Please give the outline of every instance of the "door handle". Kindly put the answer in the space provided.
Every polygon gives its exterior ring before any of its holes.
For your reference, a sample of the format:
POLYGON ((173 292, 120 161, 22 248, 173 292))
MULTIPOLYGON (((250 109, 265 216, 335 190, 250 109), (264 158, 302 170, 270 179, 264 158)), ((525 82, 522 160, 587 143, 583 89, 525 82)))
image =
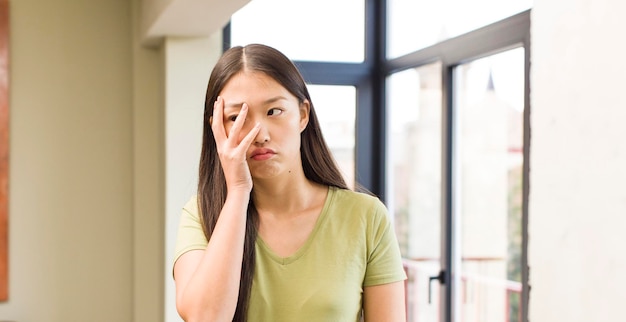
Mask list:
POLYGON ((429 277, 428 292, 428 301, 429 305, 431 303, 432 283, 434 280, 438 280, 440 285, 445 283, 445 271, 443 270, 441 270, 438 275, 429 277))

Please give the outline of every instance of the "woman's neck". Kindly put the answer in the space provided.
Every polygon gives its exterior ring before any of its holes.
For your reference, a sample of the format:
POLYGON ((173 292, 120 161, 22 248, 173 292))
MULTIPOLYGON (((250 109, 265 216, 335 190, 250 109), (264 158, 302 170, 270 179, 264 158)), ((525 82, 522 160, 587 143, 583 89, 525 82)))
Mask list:
POLYGON ((276 216, 290 216, 295 215, 313 207, 318 207, 320 203, 324 201, 327 193, 327 187, 313 182, 309 180, 302 174, 301 178, 296 176, 288 180, 276 180, 272 179, 255 181, 253 191, 253 197, 255 206, 260 213, 270 213, 276 216))

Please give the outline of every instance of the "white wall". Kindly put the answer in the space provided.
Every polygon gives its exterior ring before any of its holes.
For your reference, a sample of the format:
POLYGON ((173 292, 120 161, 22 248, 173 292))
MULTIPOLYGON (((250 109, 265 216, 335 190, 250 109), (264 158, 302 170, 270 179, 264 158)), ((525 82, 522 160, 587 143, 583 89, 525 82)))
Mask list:
POLYGON ((623 42, 626 25, 626 2, 611 0, 578 0, 565 2, 556 0, 536 0, 532 14, 531 124, 532 128, 530 190, 529 258, 531 291, 530 296, 530 321, 624 321, 623 288, 626 284, 626 235, 623 230, 626 225, 626 125, 626 98, 624 91, 626 68, 626 47, 623 42))
POLYGON ((175 308, 175 289, 172 273, 174 249, 180 214, 184 205, 197 191, 198 170, 202 137, 205 92, 211 70, 222 52, 221 31, 217 31, 212 37, 200 38, 167 38, 164 43, 166 80, 166 87, 165 160, 166 190, 165 194, 166 210, 165 246, 165 311, 166 321, 181 321, 175 308))

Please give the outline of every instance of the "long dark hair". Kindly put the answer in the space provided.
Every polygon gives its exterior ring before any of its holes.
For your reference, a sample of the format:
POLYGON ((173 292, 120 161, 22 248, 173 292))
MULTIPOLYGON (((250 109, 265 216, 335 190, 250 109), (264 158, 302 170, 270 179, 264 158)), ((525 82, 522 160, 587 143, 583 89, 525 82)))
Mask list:
MULTIPOLYGON (((209 121, 213 111, 213 104, 228 81, 235 75, 245 70, 261 72, 272 78, 297 98, 300 104, 308 101, 310 105, 309 121, 306 127, 301 133, 301 144, 300 151, 304 173, 307 179, 320 184, 346 189, 348 188, 322 135, 320 127, 305 81, 296 67, 288 58, 276 49, 261 44, 253 44, 243 47, 234 47, 226 51, 218 61, 211 74, 207 88, 205 104, 203 138, 199 170, 198 197, 198 204, 205 236, 209 241, 227 196, 226 182, 217 152, 215 139, 209 121)), ((246 322, 255 264, 255 241, 257 237, 258 213, 251 197, 248 206, 243 258, 238 301, 233 321, 238 322, 246 322)))

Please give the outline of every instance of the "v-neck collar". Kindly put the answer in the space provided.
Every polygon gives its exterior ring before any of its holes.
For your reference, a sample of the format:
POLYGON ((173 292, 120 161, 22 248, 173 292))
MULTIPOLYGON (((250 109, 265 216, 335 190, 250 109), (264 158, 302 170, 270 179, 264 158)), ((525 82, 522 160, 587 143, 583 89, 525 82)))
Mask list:
POLYGON ((337 188, 330 186, 328 189, 327 195, 322 209, 317 219, 314 227, 304 244, 291 255, 287 257, 282 257, 276 254, 263 240, 260 236, 257 236, 256 243, 262 251, 266 253, 272 260, 282 265, 287 265, 296 261, 304 255, 313 243, 316 235, 328 215, 328 209, 331 204, 337 188))

